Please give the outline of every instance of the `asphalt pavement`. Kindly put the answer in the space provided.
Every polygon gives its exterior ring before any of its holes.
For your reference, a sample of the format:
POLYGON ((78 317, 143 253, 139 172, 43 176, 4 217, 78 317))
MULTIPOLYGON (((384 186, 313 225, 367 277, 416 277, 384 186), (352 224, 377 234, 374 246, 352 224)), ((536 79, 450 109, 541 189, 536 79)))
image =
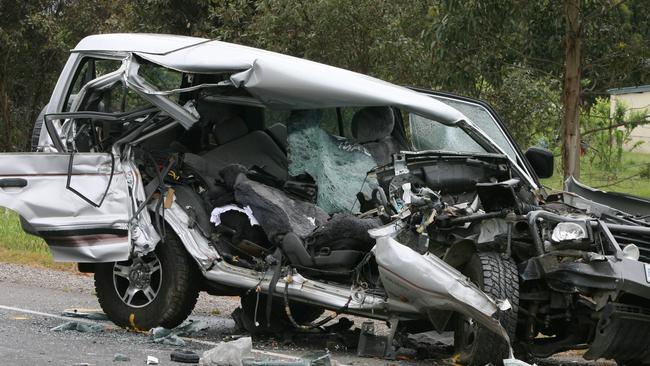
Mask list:
MULTIPOLYGON (((94 295, 92 275, 78 274, 0 263, 0 365, 144 365, 148 355, 159 359, 161 365, 178 364, 169 360, 171 352, 179 347, 153 343, 149 334, 138 333, 117 327, 110 322, 69 318, 61 315, 67 309, 99 310, 99 305, 94 295), (73 330, 57 332, 50 329, 72 320, 76 320, 90 324, 102 324, 103 331, 95 333, 83 333, 73 330), (125 355, 131 360, 124 362, 112 361, 117 353, 125 355)), ((379 359, 357 357, 354 352, 348 351, 342 343, 316 336, 302 335, 294 337, 284 335, 277 338, 253 338, 254 357, 264 359, 290 359, 324 352, 329 347, 334 360, 340 365, 447 365, 451 362, 445 358, 413 361, 409 360, 390 361, 379 359)), ((239 306, 239 299, 235 297, 215 297, 202 293, 190 319, 208 324, 208 328, 187 337, 185 348, 201 354, 223 340, 229 340, 241 335, 230 316, 233 310, 239 306)))
MULTIPOLYGON (((162 365, 181 364, 170 361, 170 353, 179 347, 154 343, 148 333, 138 333, 117 327, 109 321, 101 321, 69 318, 61 315, 67 309, 100 310, 94 292, 92 275, 70 273, 4 263, 0 262, 0 365, 144 365, 148 356, 156 357, 162 365), (73 330, 58 332, 51 329, 73 319, 88 324, 100 324, 103 330, 96 333, 83 333, 73 330), (117 352, 127 356, 129 361, 113 361, 117 352)), ((447 365, 453 364, 450 353, 437 353, 435 358, 392 360, 356 357, 356 352, 347 345, 357 340, 334 339, 313 334, 285 334, 278 337, 253 338, 254 355, 258 359, 295 359, 307 355, 322 354, 327 348, 338 365, 398 366, 447 365)), ((239 297, 215 297, 202 293, 190 319, 207 325, 206 329, 185 337, 186 344, 185 348, 201 354, 221 342, 242 336, 230 315, 239 305, 239 297)), ((563 354, 552 359, 538 360, 538 365, 612 365, 613 363, 588 363, 572 354, 563 354)), ((380 332, 387 329, 380 321, 374 324, 380 332)), ((351 318, 357 326, 365 319, 351 318)))

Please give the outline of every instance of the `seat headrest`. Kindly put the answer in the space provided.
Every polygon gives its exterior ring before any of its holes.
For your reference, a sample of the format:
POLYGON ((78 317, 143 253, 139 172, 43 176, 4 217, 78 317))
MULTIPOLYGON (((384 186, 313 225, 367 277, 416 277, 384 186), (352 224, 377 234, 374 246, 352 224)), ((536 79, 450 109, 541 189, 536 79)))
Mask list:
POLYGON ((226 119, 219 123, 214 126, 214 135, 217 143, 221 145, 239 138, 245 136, 249 132, 248 128, 246 124, 241 118, 237 116, 226 118, 226 119))
POLYGON ((353 117, 352 120, 351 128, 353 136, 359 143, 365 143, 379 140, 384 138, 390 136, 394 128, 394 114, 390 107, 365 107, 356 112, 353 117))

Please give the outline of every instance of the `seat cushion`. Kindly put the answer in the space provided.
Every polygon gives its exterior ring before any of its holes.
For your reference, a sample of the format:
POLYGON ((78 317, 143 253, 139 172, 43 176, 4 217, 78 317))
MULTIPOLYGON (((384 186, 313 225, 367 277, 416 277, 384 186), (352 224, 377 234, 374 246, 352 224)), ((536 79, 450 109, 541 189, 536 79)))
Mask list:
POLYGON ((395 126, 395 119, 393 111, 390 107, 366 107, 356 112, 352 120, 352 133, 356 140, 363 145, 365 149, 369 152, 379 166, 392 162, 392 155, 399 152, 401 149, 400 144, 392 137, 392 133, 395 126))
POLYGON ((287 127, 280 123, 276 123, 267 128, 266 130, 271 136, 276 143, 283 151, 287 152, 288 138, 287 127))

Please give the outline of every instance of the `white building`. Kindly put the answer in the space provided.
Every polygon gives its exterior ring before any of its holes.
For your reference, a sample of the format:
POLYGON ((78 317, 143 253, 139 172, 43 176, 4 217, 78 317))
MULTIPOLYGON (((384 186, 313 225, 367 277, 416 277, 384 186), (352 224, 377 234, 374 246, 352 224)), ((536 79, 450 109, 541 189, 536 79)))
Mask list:
MULTIPOLYGON (((641 111, 646 110, 650 113, 650 85, 643 85, 645 86, 628 87, 612 89, 607 90, 610 95, 610 113, 613 114, 617 103, 624 103, 628 112, 633 111, 641 111)), ((646 153, 650 153, 650 124, 647 125, 639 126, 633 130, 631 136, 632 140, 630 144, 631 146, 638 141, 644 141, 635 151, 646 153)))

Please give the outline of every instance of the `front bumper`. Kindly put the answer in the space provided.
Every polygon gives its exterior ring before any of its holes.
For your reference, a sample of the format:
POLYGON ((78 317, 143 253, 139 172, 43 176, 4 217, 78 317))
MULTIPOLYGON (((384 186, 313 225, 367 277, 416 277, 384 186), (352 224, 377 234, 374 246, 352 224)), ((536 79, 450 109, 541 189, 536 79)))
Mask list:
POLYGON ((621 361, 650 362, 650 287, 650 264, 613 256, 593 257, 584 252, 581 258, 571 257, 570 253, 550 253, 530 259, 521 273, 522 280, 544 279, 549 286, 555 290, 566 293, 576 293, 592 299, 594 324, 587 341, 589 347, 584 357, 588 359, 606 358, 621 361))
MULTIPOLYGON (((613 256, 602 256, 598 258, 589 258, 574 251, 573 252, 551 253, 529 259, 520 273, 524 281, 540 279, 544 279, 550 286, 563 292, 592 293, 596 291, 608 291, 611 299, 615 299, 624 294, 630 294, 645 299, 650 306, 650 265, 645 263, 625 258, 617 258, 613 256)), ((604 302, 597 305, 597 311, 607 304, 604 302)))
POLYGON ((618 362, 632 361, 643 364, 650 363, 650 329, 650 309, 637 306, 615 303, 608 303, 600 312, 600 317, 596 326, 594 338, 583 358, 593 360, 601 358, 614 359, 618 362))

